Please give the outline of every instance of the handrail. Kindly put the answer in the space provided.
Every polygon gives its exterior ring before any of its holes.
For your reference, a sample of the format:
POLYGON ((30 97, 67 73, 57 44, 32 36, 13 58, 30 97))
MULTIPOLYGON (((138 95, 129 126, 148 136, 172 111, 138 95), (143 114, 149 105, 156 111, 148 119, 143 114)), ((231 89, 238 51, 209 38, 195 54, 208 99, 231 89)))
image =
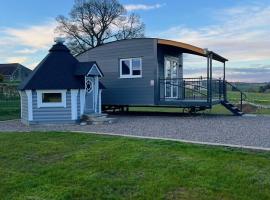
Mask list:
POLYGON ((213 78, 212 80, 202 77, 196 78, 159 78, 160 91, 159 96, 160 94, 160 99, 168 98, 183 99, 188 99, 205 100, 207 97, 207 102, 211 105, 211 100, 215 99, 219 99, 221 101, 227 101, 227 87, 229 87, 236 91, 240 93, 240 100, 239 98, 240 105, 240 109, 242 112, 243 105, 243 101, 247 99, 247 97, 245 93, 231 83, 226 81, 227 80, 213 78), (169 86, 169 92, 167 95, 167 89, 163 90, 169 86), (178 91, 175 96, 173 95, 176 90, 178 91), (170 89, 170 85, 171 87, 173 89, 170 89), (208 85, 211 84, 211 87, 208 85))
MULTIPOLYGON (((180 95, 178 94, 177 100, 178 99, 191 99, 189 98, 196 99, 205 99, 206 96, 207 98, 207 94, 202 92, 203 91, 207 90, 207 86, 206 88, 203 84, 204 80, 206 83, 207 79, 208 78, 204 78, 200 77, 198 78, 159 78, 159 81, 162 86, 163 84, 165 88, 166 86, 167 85, 174 86, 178 88, 182 88, 180 95)), ((162 98, 166 98, 166 94, 164 92, 164 97, 162 98)))
MULTIPOLYGON (((225 81, 225 85, 226 83, 225 87, 227 88, 227 86, 228 85, 232 87, 232 89, 233 89, 240 93, 240 109, 242 112, 243 106, 243 100, 244 102, 247 98, 247 95, 241 90, 232 84, 232 83, 225 81)), ((228 98, 224 99, 227 100, 227 99, 228 98)), ((226 90, 227 93, 227 89, 226 90)))

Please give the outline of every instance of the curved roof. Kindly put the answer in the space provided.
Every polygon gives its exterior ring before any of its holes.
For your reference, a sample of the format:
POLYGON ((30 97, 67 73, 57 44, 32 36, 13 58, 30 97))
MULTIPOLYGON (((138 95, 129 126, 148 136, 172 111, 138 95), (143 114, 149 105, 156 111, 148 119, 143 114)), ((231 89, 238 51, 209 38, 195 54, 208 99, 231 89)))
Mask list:
MULTIPOLYGON (((199 47, 198 47, 188 44, 176 41, 169 40, 163 39, 157 39, 157 44, 169 46, 171 46, 175 47, 180 48, 186 51, 186 53, 196 54, 197 55, 207 57, 207 54, 205 50, 199 47)), ((213 56, 213 59, 222 62, 224 62, 228 61, 227 59, 219 55, 214 52, 211 52, 213 56)))
MULTIPOLYGON (((77 57, 84 53, 100 47, 103 47, 109 45, 113 43, 126 41, 129 40, 155 40, 157 44, 157 45, 161 45, 174 47, 179 48, 185 53, 193 54, 205 57, 207 57, 207 55, 205 51, 205 49, 191 45, 186 43, 175 41, 165 39, 155 38, 135 38, 131 39, 128 39, 113 41, 106 43, 94 48, 88 49, 87 51, 80 53, 77 55, 75 56, 77 57)), ((221 56, 214 52, 210 51, 209 52, 213 54, 213 59, 221 62, 225 62, 228 61, 227 59, 221 56)))

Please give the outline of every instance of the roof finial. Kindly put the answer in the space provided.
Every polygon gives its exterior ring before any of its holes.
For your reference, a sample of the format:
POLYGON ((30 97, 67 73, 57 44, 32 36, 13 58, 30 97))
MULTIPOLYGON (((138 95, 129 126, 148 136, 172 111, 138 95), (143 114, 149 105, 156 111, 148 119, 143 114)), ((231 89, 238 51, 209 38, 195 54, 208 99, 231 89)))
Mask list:
POLYGON ((65 40, 63 37, 55 37, 54 39, 55 43, 60 44, 58 43, 62 44, 66 41, 65 40))

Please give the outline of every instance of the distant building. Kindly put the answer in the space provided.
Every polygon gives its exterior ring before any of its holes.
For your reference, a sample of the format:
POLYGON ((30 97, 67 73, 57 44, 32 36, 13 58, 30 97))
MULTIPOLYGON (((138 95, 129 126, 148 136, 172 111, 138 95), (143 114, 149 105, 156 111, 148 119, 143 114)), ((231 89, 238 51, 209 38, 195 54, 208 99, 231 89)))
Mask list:
POLYGON ((32 71, 26 67, 18 63, 10 63, 6 64, 0 64, 0 74, 4 76, 4 80, 9 81, 18 81, 20 82, 24 80, 32 71))

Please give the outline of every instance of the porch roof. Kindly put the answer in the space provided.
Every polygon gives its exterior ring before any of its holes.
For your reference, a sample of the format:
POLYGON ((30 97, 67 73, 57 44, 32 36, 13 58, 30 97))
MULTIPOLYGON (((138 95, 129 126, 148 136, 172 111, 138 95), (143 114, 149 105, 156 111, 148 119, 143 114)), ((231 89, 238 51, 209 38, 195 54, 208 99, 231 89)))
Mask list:
MULTIPOLYGON (((205 57, 207 57, 207 51, 206 53, 205 49, 188 44, 176 41, 169 40, 163 39, 157 39, 157 43, 161 45, 165 45, 170 46, 181 48, 185 53, 189 53, 205 57)), ((214 52, 211 52, 213 56, 213 59, 217 61, 225 63, 225 62, 229 60, 221 56, 214 52)))

